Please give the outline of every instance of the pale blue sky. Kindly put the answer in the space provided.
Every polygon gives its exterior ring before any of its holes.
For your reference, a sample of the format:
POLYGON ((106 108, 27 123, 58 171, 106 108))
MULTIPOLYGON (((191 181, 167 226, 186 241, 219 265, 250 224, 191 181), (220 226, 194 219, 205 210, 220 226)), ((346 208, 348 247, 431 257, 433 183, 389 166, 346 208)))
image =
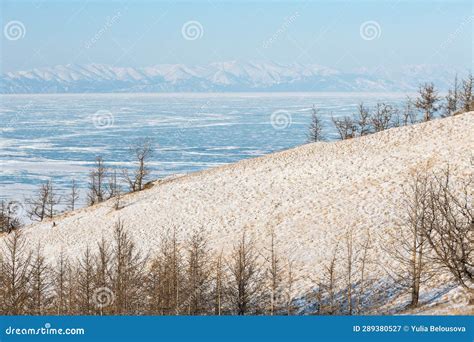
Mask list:
POLYGON ((460 68, 472 68, 473 26, 473 10, 471 1, 252 1, 134 1, 101 1, 1 0, 1 62, 3 71, 30 69, 36 67, 73 63, 103 63, 121 66, 146 66, 165 63, 197 64, 237 59, 246 60, 269 60, 284 63, 298 62, 319 64, 342 70, 351 70, 355 68, 381 66, 392 69, 409 64, 445 64, 460 68), (202 27, 202 36, 195 40, 186 40, 182 33, 182 26, 189 21, 197 21, 202 27), (13 21, 20 21, 24 27, 24 36, 16 40, 7 39, 6 26, 13 21), (367 21, 376 23, 376 38, 369 41, 361 36, 360 26, 367 21))

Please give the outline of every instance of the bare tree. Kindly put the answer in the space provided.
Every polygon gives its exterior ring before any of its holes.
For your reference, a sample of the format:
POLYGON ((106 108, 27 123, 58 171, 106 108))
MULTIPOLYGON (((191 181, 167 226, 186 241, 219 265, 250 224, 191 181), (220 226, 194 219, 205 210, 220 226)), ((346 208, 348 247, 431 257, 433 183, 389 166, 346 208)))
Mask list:
POLYGON ((436 112, 440 109, 437 103, 439 100, 438 94, 435 88, 433 83, 425 83, 419 87, 419 93, 418 97, 415 102, 415 107, 423 112, 423 121, 427 122, 431 120, 436 112))
POLYGON ((47 216, 47 203, 49 195, 49 187, 48 183, 40 184, 40 187, 37 193, 34 197, 25 199, 25 203, 29 206, 26 210, 28 214, 30 219, 36 221, 43 221, 47 216))
POLYGON ((383 103, 377 103, 373 113, 371 117, 371 123, 374 128, 375 132, 380 132, 389 128, 391 124, 393 116, 396 112, 395 108, 389 104, 383 103))
POLYGON ((364 106, 362 102, 358 105, 357 110, 358 110, 357 115, 357 121, 358 131, 360 136, 364 136, 370 133, 371 128, 370 125, 370 113, 368 108, 364 106))
POLYGON ((427 179, 425 175, 418 174, 411 185, 411 194, 405 202, 408 215, 407 220, 408 228, 411 241, 411 246, 408 250, 411 255, 408 264, 410 268, 411 296, 410 307, 417 307, 419 300, 420 288, 425 271, 426 240, 423 233, 423 228, 426 222, 427 216, 427 179))
POLYGON ((208 311, 210 295, 209 289, 211 280, 210 274, 211 272, 211 266, 209 253, 207 245, 207 236, 202 227, 193 232, 187 244, 187 258, 186 262, 187 266, 186 287, 186 294, 184 302, 187 306, 189 315, 201 315, 208 311))
MULTIPOLYGON (((111 289, 112 287, 111 281, 112 267, 112 253, 109 244, 103 236, 101 240, 98 244, 98 248, 97 252, 94 256, 94 267, 95 273, 94 278, 94 286, 98 289, 111 289)), ((111 305, 107 306, 103 305, 98 306, 100 316, 108 313, 111 308, 111 305)), ((109 295, 107 294, 104 292, 105 295, 109 295)))
POLYGON ((4 232, 9 233, 13 230, 17 229, 17 228, 21 227, 21 221, 17 214, 19 206, 18 202, 14 201, 8 201, 2 200, 0 203, 0 233, 4 232))
POLYGON ((353 294, 352 296, 353 288, 352 290, 353 284, 354 253, 353 242, 353 235, 352 230, 348 230, 345 235, 346 253, 346 291, 348 307, 348 314, 351 315, 353 314, 353 294))
POLYGON ((77 184, 75 180, 73 179, 71 184, 70 193, 67 200, 67 206, 68 210, 73 211, 76 209, 76 204, 79 199, 79 192, 77 184))
POLYGON ((114 296, 113 309, 113 314, 136 314, 141 302, 142 295, 142 285, 144 281, 144 273, 146 259, 138 249, 133 241, 128 235, 125 230, 123 223, 119 220, 115 225, 114 236, 114 246, 113 251, 111 283, 114 296))
POLYGON ((162 315, 170 315, 179 314, 182 308, 183 301, 182 296, 185 285, 184 264, 182 250, 178 243, 176 232, 176 228, 171 229, 162 236, 159 251, 152 261, 152 274, 148 278, 148 293, 150 293, 151 308, 162 315))
POLYGON ((365 295, 366 285, 367 281, 366 268, 369 261, 369 252, 371 248, 371 237, 370 232, 367 232, 366 238, 364 242, 360 247, 362 254, 360 261, 359 271, 359 288, 356 301, 355 308, 356 313, 359 314, 362 312, 363 302, 363 298, 365 295))
POLYGON ((423 227, 423 234, 434 253, 433 261, 437 264, 442 266, 449 271, 457 282, 471 294, 470 302, 474 304, 474 222, 472 206, 472 178, 460 183, 462 191, 455 191, 455 182, 452 177, 450 168, 448 167, 439 175, 434 175, 429 191, 429 219, 423 227))
POLYGON ((458 77, 456 74, 453 84, 453 88, 448 90, 448 93, 445 98, 446 100, 446 104, 444 112, 441 117, 447 117, 452 115, 457 111, 459 107, 460 97, 460 87, 458 79, 458 77))
POLYGON ((427 242, 422 230, 428 219, 428 199, 427 195, 429 180, 425 172, 418 172, 403 189, 403 201, 401 205, 404 209, 404 216, 400 218, 398 224, 388 234, 388 241, 382 247, 392 258, 399 265, 385 269, 397 284, 410 289, 411 300, 409 306, 414 307, 418 306, 420 290, 420 285, 430 277, 430 273, 428 269, 428 261, 426 257, 427 242))
POLYGON ((77 294, 78 290, 77 285, 77 268, 69 263, 65 269, 65 274, 67 285, 66 290, 67 310, 68 314, 72 314, 79 313, 77 302, 78 295, 77 294))
POLYGON ((470 73, 464 81, 463 79, 462 86, 462 91, 460 95, 460 98, 462 105, 463 112, 468 112, 473 110, 474 108, 473 97, 473 83, 474 79, 472 73, 470 73))
POLYGON ((57 195, 56 194, 55 189, 52 182, 51 179, 48 183, 48 194, 47 201, 46 214, 48 218, 52 219, 57 213, 56 206, 60 204, 61 202, 61 197, 57 195))
POLYGON ((117 178, 117 173, 115 169, 110 175, 109 180, 109 184, 108 189, 109 197, 107 198, 113 198, 114 202, 113 206, 115 210, 117 210, 121 209, 122 189, 120 184, 118 183, 117 178))
POLYGON ((115 197, 120 190, 120 185, 117 180, 117 171, 115 170, 111 171, 110 170, 108 177, 108 189, 107 187, 108 197, 106 198, 111 198, 115 197))
POLYGON ((95 313, 96 305, 94 295, 95 288, 94 281, 94 276, 95 272, 94 265, 93 256, 90 250, 89 246, 87 246, 85 251, 78 263, 77 267, 74 272, 77 274, 76 283, 75 283, 77 291, 76 290, 77 295, 74 299, 75 303, 77 301, 78 310, 80 314, 86 315, 90 315, 95 313))
POLYGON ((113 205, 115 210, 118 210, 122 208, 123 206, 121 199, 122 201, 122 194, 121 189, 122 188, 118 187, 115 194, 114 199, 114 205, 113 205))
POLYGON ((336 299, 337 281, 338 280, 337 273, 337 266, 339 247, 339 242, 337 242, 333 249, 332 256, 328 263, 324 267, 324 280, 319 282, 319 290, 320 292, 318 296, 318 313, 323 314, 327 314, 332 315, 337 313, 338 309, 335 299, 336 299), (327 298, 326 305, 324 302, 323 289, 327 294, 327 298))
POLYGON ((280 304, 283 293, 283 267, 281 259, 275 245, 276 234, 274 229, 272 227, 269 232, 270 238, 269 248, 268 249, 269 255, 266 259, 269 265, 267 272, 267 277, 268 287, 270 291, 270 307, 269 311, 270 315, 274 315, 280 311, 280 304))
POLYGON ((42 253, 40 244, 38 245, 32 259, 30 272, 28 276, 28 284, 29 294, 27 304, 29 313, 33 315, 45 315, 46 311, 50 304, 51 296, 50 269, 46 263, 44 255, 42 253))
POLYGON ((147 303, 146 309, 148 314, 154 315, 163 314, 163 309, 162 305, 163 301, 162 295, 163 295, 162 283, 163 267, 162 261, 159 255, 151 260, 149 269, 145 277, 144 287, 144 291, 147 299, 147 303))
POLYGON ((224 265, 222 251, 221 251, 215 260, 213 273, 214 273, 214 288, 213 292, 214 302, 214 314, 220 316, 223 310, 223 306, 225 302, 225 297, 226 289, 225 285, 227 280, 225 271, 224 270, 224 265))
POLYGON ((324 309, 323 304, 323 295, 324 285, 321 279, 320 278, 317 282, 317 287, 315 292, 316 300, 316 310, 315 314, 317 315, 321 315, 322 314, 324 309))
POLYGON ((317 142, 322 141, 324 140, 323 129, 323 123, 321 118, 315 106, 313 106, 312 109, 311 123, 310 123, 308 135, 308 142, 317 142))
POLYGON ((353 118, 346 116, 342 118, 337 118, 333 116, 332 117, 332 121, 336 129, 341 140, 350 139, 355 137, 356 135, 357 130, 357 126, 353 118))
POLYGON ((145 183, 146 177, 149 175, 150 171, 148 167, 148 162, 153 153, 153 149, 152 144, 150 139, 139 140, 135 145, 130 147, 130 151, 134 156, 138 164, 138 165, 132 176, 129 173, 127 169, 123 170, 123 176, 126 181, 129 185, 131 191, 133 192, 142 190, 145 183))
POLYGON ((28 249, 26 240, 19 230, 16 230, 5 239, 1 250, 0 257, 0 312, 4 315, 21 315, 26 313, 27 303, 29 296, 29 280, 32 255, 28 249))
POLYGON ((89 178, 89 188, 88 199, 89 205, 93 205, 102 202, 106 199, 106 181, 108 174, 108 170, 101 156, 96 157, 94 169, 90 171, 89 178))
POLYGON ((260 275, 257 264, 257 258, 254 241, 248 238, 245 231, 244 231, 239 241, 234 247, 229 266, 231 277, 229 285, 229 299, 237 315, 244 315, 249 313, 251 309, 250 307, 252 304, 255 308, 257 305, 260 275))
POLYGON ((52 278, 53 306, 54 313, 58 315, 66 315, 71 313, 71 304, 72 304, 69 300, 68 293, 73 285, 75 284, 68 279, 68 274, 70 266, 68 259, 65 256, 63 251, 61 251, 55 267, 51 272, 52 278))
POLYGON ((417 120, 416 114, 413 107, 414 107, 413 102, 411 98, 407 96, 406 102, 404 107, 402 111, 402 123, 405 127, 406 126, 410 124, 415 124, 417 120))
POLYGON ((52 218, 56 213, 55 207, 60 203, 60 197, 56 196, 53 186, 52 180, 45 183, 41 184, 35 196, 25 200, 28 206, 27 212, 31 220, 42 221, 47 218, 52 218))
POLYGON ((287 260, 286 273, 286 277, 284 294, 286 301, 285 299, 286 312, 287 316, 292 315, 294 307, 293 303, 294 299, 294 284, 296 280, 296 278, 293 270, 294 268, 294 264, 293 260, 289 259, 287 260))
POLYGON ((179 245, 177 237, 176 227, 173 226, 172 235, 168 242, 168 249, 166 252, 166 258, 167 276, 170 285, 168 294, 170 299, 171 307, 174 314, 178 315, 181 311, 182 295, 184 284, 184 276, 181 270, 183 263, 183 258, 181 248, 179 245))

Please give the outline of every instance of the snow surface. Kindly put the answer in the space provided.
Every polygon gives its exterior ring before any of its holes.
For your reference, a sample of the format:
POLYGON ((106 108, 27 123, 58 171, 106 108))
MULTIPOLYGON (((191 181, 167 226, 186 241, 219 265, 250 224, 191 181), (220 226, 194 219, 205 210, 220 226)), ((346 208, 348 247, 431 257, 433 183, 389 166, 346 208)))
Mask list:
POLYGON ((395 219, 401 212, 400 203, 402 186, 416 170, 425 167, 429 169, 441 168, 449 163, 454 176, 465 178, 472 173, 471 164, 474 141, 474 112, 406 127, 397 128, 357 139, 327 143, 308 144, 290 150, 186 175, 155 181, 150 189, 123 197, 124 209, 113 210, 113 200, 54 218, 56 226, 49 222, 35 224, 23 229, 32 247, 40 242, 48 259, 54 260, 62 249, 70 257, 80 256, 87 245, 94 247, 102 237, 110 238, 116 220, 121 219, 138 244, 145 249, 154 249, 159 243, 160 233, 175 226, 180 239, 184 239, 194 228, 203 227, 210 234, 211 248, 228 253, 244 229, 255 238, 261 251, 269 241, 268 232, 271 227, 276 230, 278 250, 294 259, 298 286, 304 289, 312 286, 332 254, 335 244, 351 228, 354 234, 355 244, 363 243, 367 232, 371 232, 375 247, 370 250, 370 263, 368 271, 369 277, 384 279, 387 275, 383 267, 391 262, 379 246, 385 241, 386 232, 393 228, 395 219))

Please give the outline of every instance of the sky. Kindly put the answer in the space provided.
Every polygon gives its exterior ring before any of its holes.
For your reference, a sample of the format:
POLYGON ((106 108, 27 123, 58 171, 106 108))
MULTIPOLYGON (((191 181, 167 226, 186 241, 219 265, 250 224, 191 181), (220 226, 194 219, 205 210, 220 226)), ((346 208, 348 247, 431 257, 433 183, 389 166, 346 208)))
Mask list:
POLYGON ((195 1, 117 1, 1 0, 0 22, 2 28, 0 65, 2 72, 25 70, 53 65, 99 63, 121 66, 141 67, 167 63, 200 64, 232 60, 253 60, 285 63, 318 64, 344 71, 382 66, 393 71, 406 65, 439 64, 460 68, 472 69, 474 16, 472 1, 457 0, 445 1, 410 1, 406 0, 364 1, 222 1, 215 0, 195 1))

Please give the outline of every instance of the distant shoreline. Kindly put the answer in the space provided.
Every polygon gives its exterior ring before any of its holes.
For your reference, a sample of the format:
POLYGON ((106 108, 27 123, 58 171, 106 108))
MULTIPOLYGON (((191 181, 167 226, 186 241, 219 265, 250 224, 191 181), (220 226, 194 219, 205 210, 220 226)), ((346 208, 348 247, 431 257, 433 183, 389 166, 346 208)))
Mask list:
MULTIPOLYGON (((321 97, 328 96, 352 96, 373 94, 379 96, 391 96, 395 97, 410 96, 417 94, 413 91, 409 92, 396 91, 390 92, 385 91, 381 92, 369 91, 364 92, 338 91, 331 92, 325 91, 303 92, 278 92, 270 91, 268 92, 102 92, 80 93, 64 93, 66 92, 50 93, 0 93, 0 96, 4 97, 25 96, 29 96, 33 95, 40 96, 83 96, 87 95, 102 96, 119 96, 123 95, 144 96, 183 97, 189 97, 193 96, 198 97, 225 96, 231 97, 235 96, 252 97, 264 96, 268 97, 291 96, 299 97, 304 96, 309 96, 320 95, 321 97)), ((444 94, 446 92, 440 92, 440 94, 444 94)))

